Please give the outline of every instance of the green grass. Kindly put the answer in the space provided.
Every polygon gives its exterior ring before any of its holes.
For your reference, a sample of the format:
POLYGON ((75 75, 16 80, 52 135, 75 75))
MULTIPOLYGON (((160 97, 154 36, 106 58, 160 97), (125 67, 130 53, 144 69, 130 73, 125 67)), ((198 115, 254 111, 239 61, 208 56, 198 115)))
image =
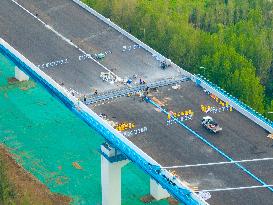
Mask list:
POLYGON ((0 154, 0 204, 9 205, 13 205, 17 204, 15 202, 16 198, 16 194, 15 190, 13 186, 10 182, 6 174, 6 167, 2 159, 2 157, 0 154))

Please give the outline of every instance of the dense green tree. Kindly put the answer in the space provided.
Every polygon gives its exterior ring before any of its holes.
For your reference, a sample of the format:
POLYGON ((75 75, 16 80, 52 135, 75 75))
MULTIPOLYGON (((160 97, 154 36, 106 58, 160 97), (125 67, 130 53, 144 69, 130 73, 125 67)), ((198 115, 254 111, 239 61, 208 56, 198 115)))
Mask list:
POLYGON ((249 105, 250 105, 260 113, 264 113, 264 106, 263 102, 264 98, 264 88, 260 83, 259 79, 255 76, 255 72, 251 68, 247 67, 245 67, 241 69, 237 69, 232 76, 231 76, 229 81, 230 81, 229 85, 231 93, 238 97, 244 102, 249 105))
POLYGON ((268 105, 266 116, 273 121, 273 101, 272 99, 271 104, 268 105))

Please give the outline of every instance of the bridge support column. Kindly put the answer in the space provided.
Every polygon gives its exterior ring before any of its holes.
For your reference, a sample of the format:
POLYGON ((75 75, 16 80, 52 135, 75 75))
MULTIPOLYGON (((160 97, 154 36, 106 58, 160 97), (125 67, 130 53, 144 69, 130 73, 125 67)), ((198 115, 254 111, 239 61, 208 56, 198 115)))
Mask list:
POLYGON ((15 78, 20 81, 28 81, 29 80, 29 76, 27 75, 16 66, 15 67, 15 78))
POLYGON ((122 155, 119 151, 105 143, 101 145, 101 174, 102 196, 102 205, 121 205, 121 171, 122 167, 129 163, 129 160, 126 159, 124 155, 122 155))
POLYGON ((162 188, 160 184, 158 184, 155 180, 151 179, 150 180, 150 192, 151 196, 152 196, 157 200, 159 200, 164 199, 170 197, 170 195, 166 190, 162 188))

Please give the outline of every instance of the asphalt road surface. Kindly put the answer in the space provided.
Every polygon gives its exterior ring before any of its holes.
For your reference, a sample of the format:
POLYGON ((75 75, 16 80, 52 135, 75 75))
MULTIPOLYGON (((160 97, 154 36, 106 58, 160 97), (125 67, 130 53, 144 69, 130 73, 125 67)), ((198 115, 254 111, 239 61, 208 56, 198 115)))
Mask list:
POLYGON ((107 72, 107 70, 90 59, 79 60, 79 56, 85 55, 80 50, 70 45, 71 43, 79 48, 86 53, 94 55, 101 53, 107 53, 104 59, 98 61, 103 65, 118 76, 122 78, 131 78, 135 74, 138 78, 134 81, 139 82, 139 78, 148 82, 161 79, 167 77, 178 76, 179 72, 174 68, 163 71, 160 67, 160 63, 148 52, 142 48, 132 49, 135 43, 80 7, 76 4, 69 0, 31 1, 18 1, 19 5, 26 9, 27 12, 10 0, 1 0, 0 17, 0 34, 4 40, 8 42, 36 65, 59 61, 63 59, 66 63, 51 67, 39 67, 60 84, 63 83, 66 88, 71 88, 82 93, 92 93, 96 89, 100 92, 124 86, 121 83, 111 84, 103 82, 99 77, 101 72, 107 72), (123 53, 123 46, 127 47, 131 46, 131 50, 126 49, 123 53), (57 33, 66 38, 69 42, 64 41, 57 33), (46 27, 44 24, 49 25, 56 33, 46 27))
MULTIPOLYGON (((27 10, 23 9, 11 0, 1 0, 0 15, 0 36, 57 82, 67 88, 75 90, 83 94, 92 93, 96 88, 100 93, 125 86, 121 83, 111 84, 103 82, 99 77, 100 73, 109 70, 123 78, 137 75, 136 83, 140 77, 148 82, 179 75, 175 68, 171 67, 166 70, 160 70, 159 62, 148 52, 142 48, 132 49, 135 43, 130 40, 71 1, 67 0, 50 0, 46 1, 28 0, 18 0, 17 2, 27 10), (105 52, 107 53, 104 59, 99 61, 101 65, 90 59, 80 60, 79 56, 89 53, 93 55, 105 52), (50 66, 48 62, 56 62, 50 66), (121 50, 126 46, 125 52, 121 50)), ((96 112, 106 114, 109 120, 117 122, 134 122, 136 126, 129 139, 163 166, 168 166, 226 161, 221 155, 198 139, 181 126, 177 124, 167 125, 167 116, 152 105, 142 101, 137 97, 125 97, 104 103, 89 106, 96 112)), ((190 109, 195 112, 193 118, 184 123, 218 147, 235 160, 273 157, 273 142, 265 136, 269 133, 236 111, 215 113, 209 113, 223 128, 222 132, 215 135, 211 134, 200 125, 201 119, 206 114, 200 111, 200 104, 220 107, 218 103, 191 82, 184 82, 178 90, 170 87, 160 88, 159 91, 150 94, 164 103, 167 110, 178 112, 190 109)), ((236 166, 231 164, 206 167, 175 169, 181 180, 187 182, 201 190, 208 189, 260 185, 260 184, 236 166)), ((212 198, 207 201, 212 204, 237 205, 254 205, 259 204, 264 205, 273 204, 272 199, 273 193, 264 187, 260 189, 217 192, 211 192, 212 198)), ((243 165, 268 184, 273 184, 273 164, 269 161, 263 162, 252 162, 243 165)))
MULTIPOLYGON (((171 125, 167 124, 167 115, 161 112, 152 105, 143 101, 137 96, 120 98, 101 104, 94 104, 89 107, 99 114, 104 113, 108 120, 118 123, 127 122, 135 123, 136 128, 132 129, 133 134, 127 138, 130 140, 163 166, 172 166, 227 161, 219 153, 207 145, 181 126, 175 123, 171 125), (140 133, 134 131, 145 127, 147 131, 140 133)), ((201 105, 208 105, 218 107, 222 107, 200 88, 196 86, 193 82, 188 81, 181 84, 180 89, 174 89, 171 87, 160 88, 157 92, 150 93, 150 98, 155 97, 163 103, 166 110, 176 112, 185 111, 191 109, 194 113, 192 119, 184 122, 185 124, 209 141, 235 160, 240 160, 273 157, 273 141, 267 138, 268 133, 262 128, 246 118, 237 111, 226 111, 215 113, 205 113, 201 111, 201 105), (212 116, 219 124, 223 128, 222 132, 215 134, 209 132, 201 126, 201 118, 207 115, 212 116)), ((203 167, 180 168, 175 170, 181 180, 187 182, 201 190, 216 189, 220 188, 256 186, 260 184, 235 165, 230 163, 229 165, 219 165, 203 167)), ((267 189, 263 188, 261 189, 224 191, 220 192, 211 192, 212 198, 207 201, 211 204, 254 204, 272 204, 272 192, 267 189)), ((272 174, 273 166, 272 161, 267 161, 263 162, 252 162, 241 164, 255 175, 260 178, 268 184, 273 184, 273 178, 272 174)))

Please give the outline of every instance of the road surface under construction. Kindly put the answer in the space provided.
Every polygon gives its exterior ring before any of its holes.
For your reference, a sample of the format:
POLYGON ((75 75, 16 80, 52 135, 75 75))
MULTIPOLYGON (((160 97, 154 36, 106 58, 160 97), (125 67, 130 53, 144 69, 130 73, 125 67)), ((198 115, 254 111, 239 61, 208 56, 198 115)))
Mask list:
MULTIPOLYGON (((71 92, 78 96, 94 111, 122 133, 137 146, 163 166, 168 167, 192 164, 200 164, 227 161, 222 153, 234 160, 241 160, 273 157, 273 140, 267 137, 269 133, 259 126, 235 110, 231 106, 205 91, 193 82, 188 76, 182 75, 181 70, 173 64, 165 69, 161 68, 162 64, 159 59, 125 36, 76 4, 72 1, 64 0, 50 0, 45 2, 32 0, 2 0, 0 10, 0 33, 1 37, 57 82, 71 92), (201 124, 202 118, 207 115, 212 116, 222 128, 221 132, 214 134, 205 129, 201 124), (109 74, 116 79, 110 82, 103 81, 101 77, 102 72, 109 74), (175 120, 173 116, 204 139, 199 138, 175 120), (154 104, 145 100, 144 93, 154 104), (211 146, 204 141, 210 142, 211 146), (104 55, 99 59, 100 54, 104 55)), ((273 184, 273 164, 269 161, 256 162, 242 163, 243 169, 236 164, 217 165, 170 169, 175 174, 195 191, 210 190, 232 187, 260 186, 259 179, 269 185, 273 184)), ((210 204, 244 205, 272 204, 273 192, 266 187, 256 189, 248 189, 210 192, 211 197, 206 201, 210 204)))

